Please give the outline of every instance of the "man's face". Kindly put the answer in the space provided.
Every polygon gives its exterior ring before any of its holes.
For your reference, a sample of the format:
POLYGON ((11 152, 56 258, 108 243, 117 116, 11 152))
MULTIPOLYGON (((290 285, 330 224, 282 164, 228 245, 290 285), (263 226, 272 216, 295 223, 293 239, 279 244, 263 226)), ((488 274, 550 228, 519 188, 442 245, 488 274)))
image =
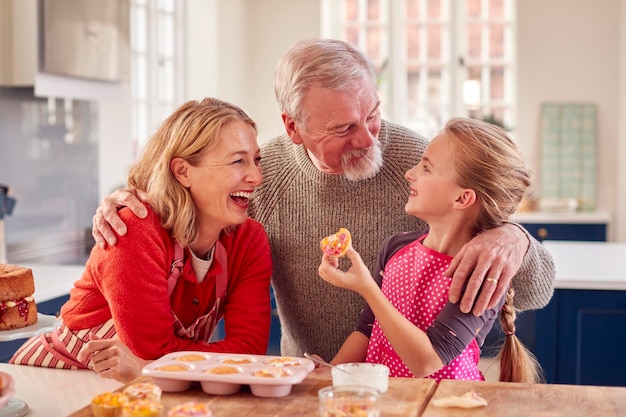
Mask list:
POLYGON ((289 135, 295 144, 304 144, 313 163, 322 172, 336 175, 345 174, 348 179, 356 181, 373 177, 379 170, 382 165, 382 154, 378 137, 381 125, 380 102, 373 82, 365 78, 360 82, 355 81, 342 90, 334 90, 318 87, 309 87, 303 100, 304 113, 306 118, 305 124, 298 123, 283 113, 283 119, 289 135))

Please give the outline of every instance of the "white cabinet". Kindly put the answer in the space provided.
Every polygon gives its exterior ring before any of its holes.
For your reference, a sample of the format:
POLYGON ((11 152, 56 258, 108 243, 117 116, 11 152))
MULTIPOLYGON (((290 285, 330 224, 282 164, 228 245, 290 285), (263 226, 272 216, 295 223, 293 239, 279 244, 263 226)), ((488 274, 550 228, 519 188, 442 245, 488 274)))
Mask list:
POLYGON ((0 86, 33 86, 34 82, 37 62, 37 9, 36 0, 0 0, 0 86))

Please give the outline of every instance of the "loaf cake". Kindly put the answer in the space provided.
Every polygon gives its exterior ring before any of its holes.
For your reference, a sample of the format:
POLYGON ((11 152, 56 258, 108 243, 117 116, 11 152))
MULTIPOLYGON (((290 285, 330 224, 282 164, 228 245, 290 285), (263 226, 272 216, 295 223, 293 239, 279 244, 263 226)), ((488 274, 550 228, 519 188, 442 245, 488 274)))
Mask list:
POLYGON ((6 264, 0 264, 0 330, 10 330, 25 327, 33 324, 37 322, 37 310, 35 301, 33 295, 35 288, 33 275, 31 269, 19 266, 6 264))

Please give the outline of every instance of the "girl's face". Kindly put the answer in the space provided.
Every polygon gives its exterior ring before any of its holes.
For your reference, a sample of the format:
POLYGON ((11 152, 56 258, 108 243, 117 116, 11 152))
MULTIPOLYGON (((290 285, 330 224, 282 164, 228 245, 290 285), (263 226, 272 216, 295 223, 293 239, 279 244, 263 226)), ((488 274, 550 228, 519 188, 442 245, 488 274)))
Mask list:
POLYGON ((456 173, 453 162, 453 143, 446 133, 442 133, 431 140, 423 154, 421 161, 406 173, 405 177, 409 183, 410 191, 408 201, 404 209, 409 214, 429 222, 437 217, 444 216, 452 211, 453 204, 459 197, 463 189, 456 182, 456 173))
POLYGON ((260 167, 260 151, 256 141, 256 134, 253 128, 248 123, 238 120, 227 124, 221 129, 219 142, 214 148, 206 152, 197 166, 188 165, 188 184, 182 184, 188 186, 196 208, 200 227, 210 225, 210 227, 220 229, 245 222, 248 217, 247 211, 252 193, 262 180, 262 175, 260 167))

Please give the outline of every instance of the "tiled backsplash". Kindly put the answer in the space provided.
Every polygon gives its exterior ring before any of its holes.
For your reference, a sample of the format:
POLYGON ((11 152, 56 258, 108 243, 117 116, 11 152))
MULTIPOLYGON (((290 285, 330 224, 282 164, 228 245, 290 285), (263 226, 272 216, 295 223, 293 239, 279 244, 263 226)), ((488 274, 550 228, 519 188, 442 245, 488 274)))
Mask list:
POLYGON ((98 203, 98 189, 97 102, 35 97, 32 88, 0 88, 0 183, 10 187, 10 195, 17 200, 13 213, 3 219, 4 223, 8 263, 33 262, 66 263, 84 263, 92 243, 90 233, 92 218, 98 203))

